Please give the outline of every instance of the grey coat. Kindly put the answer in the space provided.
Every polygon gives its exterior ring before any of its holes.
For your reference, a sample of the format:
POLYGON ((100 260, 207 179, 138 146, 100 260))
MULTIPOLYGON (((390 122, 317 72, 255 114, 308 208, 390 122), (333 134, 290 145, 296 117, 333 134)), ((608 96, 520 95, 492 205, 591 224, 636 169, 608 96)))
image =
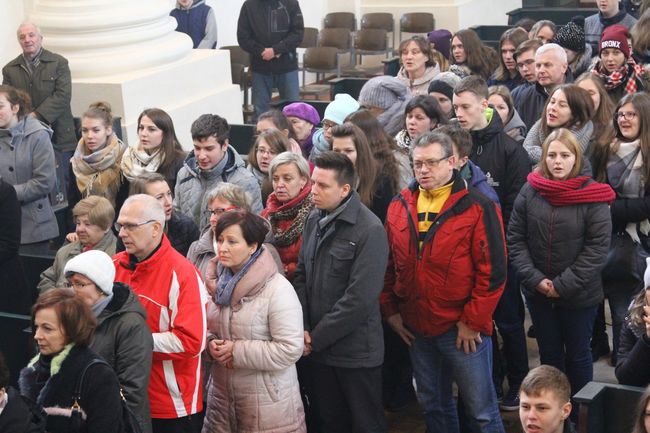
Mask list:
MULTIPOLYGON (((541 126, 541 118, 531 127, 524 141, 523 146, 527 153, 533 165, 539 163, 542 155, 542 145, 546 138, 546 137, 541 126)), ((593 133, 594 128, 592 122, 590 120, 578 129, 574 127, 570 129, 573 133, 581 147, 584 154, 588 154, 589 146, 593 133)))
POLYGON ((38 242, 54 238, 59 234, 57 222, 49 200, 48 194, 53 190, 56 184, 55 160, 54 153, 50 139, 52 131, 38 120, 26 115, 19 123, 9 130, 0 130, 0 177, 14 186, 19 201, 21 205, 21 244, 26 244, 38 242))
POLYGON ((148 388, 153 349, 153 340, 151 332, 146 323, 146 313, 133 291, 126 285, 122 283, 115 283, 113 287, 113 298, 97 318, 97 327, 90 348, 104 359, 114 370, 129 407, 139 420, 144 433, 150 433, 151 429, 148 388))
POLYGON ((383 286, 383 279, 387 263, 388 253, 387 235, 379 219, 361 202, 357 193, 353 190, 344 210, 322 232, 318 227, 318 222, 322 218, 321 211, 314 209, 306 221, 303 233, 303 239, 293 283, 302 305, 305 330, 309 331, 312 338, 312 360, 331 366, 349 368, 367 368, 382 365, 384 355, 382 326, 378 299, 383 286))
POLYGON ((40 58, 40 63, 31 77, 28 72, 23 55, 19 55, 2 69, 3 83, 25 91, 30 95, 33 109, 39 115, 39 119, 47 123, 54 131, 52 142, 55 148, 60 151, 71 151, 75 150, 77 142, 74 130, 73 118, 70 105, 71 99, 71 75, 67 60, 62 56, 43 49, 40 58))
MULTIPOLYGON (((41 273, 40 277, 40 281, 37 287, 39 294, 56 287, 61 287, 67 281, 63 272, 67 262, 81 253, 84 246, 78 241, 63 245, 57 252, 53 264, 41 273)), ((116 251, 116 243, 117 239, 110 229, 99 242, 92 249, 105 252, 110 256, 114 255, 116 251)))
POLYGON ((251 173, 245 168, 245 163, 232 146, 228 145, 224 158, 227 158, 223 169, 219 170, 220 163, 210 170, 202 170, 198 167, 193 152, 188 155, 183 166, 178 173, 175 189, 174 206, 175 210, 181 212, 194 219, 201 232, 209 225, 209 215, 206 211, 207 207, 207 194, 220 183, 227 182, 241 186, 252 198, 252 211, 259 214, 263 208, 259 183, 251 173))
POLYGON ((600 274, 605 264, 609 248, 612 225, 608 203, 593 203, 564 206, 553 206, 532 187, 527 182, 522 188, 516 200, 508 228, 508 247, 511 259, 521 279, 524 295, 530 299, 545 300, 561 307, 573 309, 590 307, 598 304, 603 298, 603 289, 600 274), (551 279, 560 299, 551 300, 538 292, 535 287, 545 278, 551 279))

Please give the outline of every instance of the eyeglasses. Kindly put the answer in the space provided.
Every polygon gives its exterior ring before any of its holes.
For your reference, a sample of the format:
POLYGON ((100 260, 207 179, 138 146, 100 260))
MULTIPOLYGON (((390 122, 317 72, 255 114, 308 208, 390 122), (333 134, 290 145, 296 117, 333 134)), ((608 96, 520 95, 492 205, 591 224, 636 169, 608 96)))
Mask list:
POLYGON ((213 209, 207 208, 205 211, 211 215, 216 215, 218 216, 228 211, 233 210, 238 208, 235 206, 228 206, 230 207, 222 208, 217 208, 213 209))
POLYGON ((516 64, 516 67, 521 69, 522 68, 525 66, 528 67, 534 64, 535 62, 535 60, 534 59, 530 59, 523 62, 519 63, 516 64))
POLYGON ((123 229, 128 232, 132 231, 137 228, 139 227, 157 221, 152 219, 141 223, 134 224, 126 223, 122 224, 118 222, 114 223, 114 228, 118 233, 123 229))
POLYGON ((427 169, 433 169, 437 167, 442 161, 449 159, 452 155, 449 155, 439 159, 433 159, 422 161, 415 161, 413 162, 413 166, 415 171, 420 171, 426 166, 427 169))
POLYGON ((637 113, 636 112, 628 111, 626 112, 620 111, 615 113, 615 118, 618 119, 623 118, 628 121, 630 121, 634 119, 637 115, 637 113))
POLYGON ((76 290, 79 290, 85 288, 83 287, 94 285, 94 283, 83 283, 77 282, 69 283, 71 282, 66 282, 62 285, 66 288, 72 288, 76 290))
POLYGON ((337 125, 336 123, 327 121, 323 121, 322 124, 323 129, 326 130, 330 129, 337 125))
POLYGON ((277 154, 278 153, 270 149, 257 147, 256 152, 259 154, 263 155, 276 156, 277 154))

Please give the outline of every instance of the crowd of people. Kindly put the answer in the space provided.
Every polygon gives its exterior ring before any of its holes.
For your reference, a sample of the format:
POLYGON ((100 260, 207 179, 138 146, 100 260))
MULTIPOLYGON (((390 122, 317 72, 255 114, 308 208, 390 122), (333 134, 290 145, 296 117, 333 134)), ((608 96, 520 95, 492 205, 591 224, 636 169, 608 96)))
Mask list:
MULTIPOLYGON (((579 420, 572 397, 593 378, 593 362, 608 354, 619 383, 644 387, 650 385, 650 204, 650 7, 627 10, 616 0, 598 0, 598 14, 562 25, 524 20, 502 34, 497 51, 484 44, 472 29, 438 30, 401 41, 398 50, 401 66, 397 76, 370 77, 357 98, 338 93, 321 115, 306 101, 291 102, 281 111, 268 109, 272 87, 290 102, 298 99, 296 48, 302 38, 303 20, 297 0, 246 0, 237 26, 240 45, 251 54, 257 132, 248 155, 240 155, 232 144, 227 118, 203 113, 191 124, 192 151, 184 152, 170 115, 158 107, 143 110, 137 121, 137 142, 119 140, 109 103, 96 101, 81 115, 80 139, 75 146, 70 105, 70 72, 64 58, 43 48, 39 27, 26 21, 16 32, 23 53, 4 67, 0 101, 0 253, 3 268, 19 279, 18 247, 66 237, 51 266, 42 272, 31 317, 37 356, 12 380, 0 355, 0 430, 64 432, 388 432, 385 410, 399 412, 416 397, 428 432, 505 432, 500 411, 518 411, 524 432, 571 433, 579 420), (63 224, 55 218, 56 164, 64 164, 68 210, 63 224), (530 368, 525 334, 537 339, 542 367, 530 368), (613 351, 605 334, 604 301, 610 302, 613 351), (524 330, 525 309, 533 326, 524 330)), ((216 47, 214 12, 201 0, 180 0, 172 14, 200 49, 216 47)), ((650 432, 648 393, 642 398, 634 432, 650 432)))

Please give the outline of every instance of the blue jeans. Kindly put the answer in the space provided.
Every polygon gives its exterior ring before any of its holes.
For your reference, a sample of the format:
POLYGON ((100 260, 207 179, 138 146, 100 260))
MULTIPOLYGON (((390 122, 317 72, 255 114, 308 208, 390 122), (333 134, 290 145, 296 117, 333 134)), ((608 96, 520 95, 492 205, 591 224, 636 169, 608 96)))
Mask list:
POLYGON ((577 392, 593 378, 593 368, 590 344, 594 321, 598 306, 578 309, 569 309, 555 306, 546 300, 528 300, 528 306, 534 327, 539 348, 541 363, 553 366, 566 373, 571 385, 571 396, 577 392))
POLYGON ((281 99, 287 101, 295 101, 299 100, 299 83, 298 70, 280 74, 271 74, 267 75, 253 72, 252 91, 252 98, 254 106, 256 119, 263 113, 268 111, 271 99, 273 88, 277 88, 281 99))
POLYGON ((477 345, 476 353, 467 354, 455 347, 457 328, 455 326, 444 334, 434 337, 417 336, 410 348, 411 361, 417 388, 418 401, 423 409, 428 432, 443 433, 459 433, 459 425, 456 406, 452 393, 452 382, 456 382, 461 395, 470 428, 475 432, 505 433, 498 407, 492 377, 492 343, 490 337, 482 335, 482 343, 477 345))

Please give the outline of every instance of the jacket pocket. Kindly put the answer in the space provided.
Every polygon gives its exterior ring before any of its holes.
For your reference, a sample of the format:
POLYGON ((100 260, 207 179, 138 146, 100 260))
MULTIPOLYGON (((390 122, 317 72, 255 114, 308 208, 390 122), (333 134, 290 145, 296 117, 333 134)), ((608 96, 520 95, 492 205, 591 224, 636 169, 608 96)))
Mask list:
POLYGON ((29 212, 31 214, 33 221, 37 224, 43 224, 51 221, 55 219, 55 216, 50 204, 48 197, 44 197, 32 202, 28 206, 30 207, 29 212))
POLYGON ((329 251, 330 261, 330 271, 334 277, 343 278, 343 277, 347 278, 355 255, 356 249, 356 243, 351 241, 343 240, 335 240, 329 251))
POLYGON ((271 32, 275 33, 276 32, 280 33, 284 33, 289 31, 290 21, 289 15, 287 9, 281 3, 279 8, 271 11, 271 32))
POLYGON ((268 394, 272 401, 276 402, 280 400, 279 385, 278 381, 273 372, 263 371, 262 376, 263 381, 268 394))

